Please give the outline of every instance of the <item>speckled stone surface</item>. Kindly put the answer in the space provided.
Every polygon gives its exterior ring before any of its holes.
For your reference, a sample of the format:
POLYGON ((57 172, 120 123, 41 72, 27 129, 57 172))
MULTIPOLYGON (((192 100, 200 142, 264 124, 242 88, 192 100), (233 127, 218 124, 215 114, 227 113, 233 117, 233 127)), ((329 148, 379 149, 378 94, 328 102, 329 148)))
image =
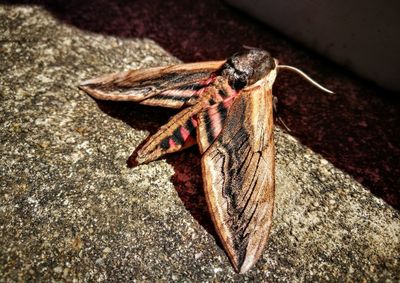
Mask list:
POLYGON ((373 96, 380 90, 349 75, 218 2, 210 3, 209 18, 201 20, 209 7, 200 3, 190 7, 183 3, 172 5, 154 1, 139 1, 132 4, 128 1, 80 1, 64 6, 59 0, 50 5, 36 5, 29 0, 14 6, 0 0, 0 147, 0 281, 128 281, 267 281, 271 282, 328 281, 399 281, 400 231, 399 212, 394 209, 398 204, 398 134, 393 126, 398 120, 398 104, 385 98, 373 96), (234 273, 226 256, 216 240, 203 196, 198 151, 194 148, 147 165, 132 167, 130 162, 132 151, 171 116, 174 111, 122 103, 96 101, 76 89, 79 81, 111 71, 162 65, 180 62, 174 55, 184 60, 215 59, 227 56, 243 44, 267 47, 271 43, 273 53, 283 62, 302 67, 337 92, 336 96, 324 97, 295 76, 283 75, 278 79, 275 92, 281 99, 282 117, 292 130, 291 136, 278 129, 275 134, 277 151, 276 186, 276 207, 269 244, 258 264, 243 276, 234 273), (185 41, 171 32, 176 21, 186 23, 181 32, 193 29, 185 41), (370 142, 369 158, 360 163, 357 156, 363 152, 363 144, 370 142), (154 24, 151 16, 154 11, 166 11, 158 17, 171 27, 154 24), (348 114, 363 131, 353 131, 346 127, 349 118, 348 114), (200 35, 215 22, 226 29, 225 33, 216 29, 200 35), (376 131, 365 140, 353 140, 368 131, 376 131), (228 38, 225 50, 219 41, 224 37, 228 38), (352 115, 344 110, 349 105, 354 107, 352 115), (340 137, 336 128, 344 129, 345 137, 340 137), (330 116, 338 118, 338 125, 331 123, 330 116), (241 33, 232 41, 232 32, 241 33), (176 20, 178 11, 184 19, 176 20), (311 136, 318 140, 310 145, 311 136), (377 118, 387 118, 385 124, 377 118), (336 114, 341 108, 343 117, 336 114), (375 135, 382 135, 379 143, 375 135), (194 15, 184 13, 191 9, 194 15), (333 154, 335 145, 339 153, 333 154), (335 134, 339 142, 333 142, 335 134), (317 108, 310 106, 315 101, 317 108))

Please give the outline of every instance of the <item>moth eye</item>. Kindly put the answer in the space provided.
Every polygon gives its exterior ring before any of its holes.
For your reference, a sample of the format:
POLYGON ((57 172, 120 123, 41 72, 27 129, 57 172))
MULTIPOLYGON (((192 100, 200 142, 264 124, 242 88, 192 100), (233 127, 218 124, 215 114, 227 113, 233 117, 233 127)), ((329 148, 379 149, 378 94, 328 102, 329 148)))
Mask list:
POLYGON ((236 90, 244 88, 246 86, 246 82, 241 80, 236 80, 233 85, 233 88, 236 90))
POLYGON ((248 75, 242 74, 240 75, 235 77, 234 81, 233 82, 232 87, 237 90, 244 88, 247 84, 248 79, 247 76, 248 75))

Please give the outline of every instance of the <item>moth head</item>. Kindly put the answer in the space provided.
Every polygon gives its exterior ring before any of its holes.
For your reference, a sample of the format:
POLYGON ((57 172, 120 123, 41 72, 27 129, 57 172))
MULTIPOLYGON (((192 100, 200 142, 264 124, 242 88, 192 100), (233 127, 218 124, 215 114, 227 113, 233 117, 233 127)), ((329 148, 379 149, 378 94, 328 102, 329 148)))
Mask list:
POLYGON ((221 69, 221 75, 227 78, 230 84, 234 89, 239 90, 251 85, 267 77, 270 73, 272 71, 276 69, 276 64, 275 60, 267 51, 259 49, 251 49, 238 53, 236 53, 225 62, 221 69))

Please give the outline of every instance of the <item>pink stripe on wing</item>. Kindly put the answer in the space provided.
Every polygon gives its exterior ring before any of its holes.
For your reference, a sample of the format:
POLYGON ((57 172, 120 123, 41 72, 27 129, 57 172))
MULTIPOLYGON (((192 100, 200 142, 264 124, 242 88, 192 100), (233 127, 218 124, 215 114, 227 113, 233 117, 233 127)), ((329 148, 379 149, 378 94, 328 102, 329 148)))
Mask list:
POLYGON ((225 89, 228 95, 229 96, 230 96, 234 97, 238 95, 238 92, 229 86, 225 89))
POLYGON ((197 119, 192 117, 191 120, 193 124, 194 127, 196 128, 198 126, 198 122, 197 119))
POLYGON ((223 106, 227 109, 229 109, 233 103, 233 101, 235 97, 231 97, 223 101, 223 106))
POLYGON ((180 132, 183 139, 185 140, 189 137, 187 136, 190 136, 190 132, 184 127, 180 127, 180 132))
POLYGON ((214 138, 218 136, 222 129, 222 125, 221 116, 219 112, 217 107, 211 107, 207 110, 211 123, 211 127, 212 133, 214 138))
POLYGON ((215 138, 219 135, 222 130, 227 113, 228 110, 231 106, 235 97, 229 97, 219 104, 213 106, 208 108, 207 111, 211 124, 211 128, 214 139, 215 138))
POLYGON ((170 137, 169 142, 170 148, 173 148, 177 146, 177 145, 173 139, 171 138, 170 137))

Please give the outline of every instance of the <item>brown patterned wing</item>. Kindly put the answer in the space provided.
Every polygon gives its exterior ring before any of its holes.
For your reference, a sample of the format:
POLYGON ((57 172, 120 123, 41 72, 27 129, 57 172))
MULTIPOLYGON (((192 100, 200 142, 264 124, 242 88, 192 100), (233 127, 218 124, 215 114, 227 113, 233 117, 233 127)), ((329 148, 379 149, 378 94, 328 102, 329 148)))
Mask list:
POLYGON ((197 115, 198 124, 197 133, 197 138, 199 149, 202 154, 206 151, 219 135, 225 122, 229 109, 233 102, 234 98, 232 96, 220 102, 210 106, 205 109, 197 115))
POLYGON ((235 100, 230 108, 222 130, 220 134, 204 154, 202 158, 202 167, 205 192, 208 205, 216 230, 231 261, 237 272, 244 273, 256 262, 261 255, 265 245, 271 225, 274 202, 274 154, 272 104, 272 91, 258 86, 251 89, 244 89, 235 100))
POLYGON ((132 101, 148 105, 175 108, 179 108, 185 105, 192 105, 196 103, 195 95, 212 81, 210 75, 222 65, 225 61, 208 61, 210 62, 191 63, 162 67, 127 71, 123 72, 110 74, 97 78, 85 81, 81 83, 80 88, 95 98, 103 100, 132 101))
POLYGON ((153 135, 149 140, 137 153, 136 160, 138 164, 146 163, 155 160, 164 155, 178 151, 191 146, 196 143, 196 137, 195 139, 197 123, 195 116, 200 109, 199 105, 194 105, 183 110, 174 116, 153 135))

